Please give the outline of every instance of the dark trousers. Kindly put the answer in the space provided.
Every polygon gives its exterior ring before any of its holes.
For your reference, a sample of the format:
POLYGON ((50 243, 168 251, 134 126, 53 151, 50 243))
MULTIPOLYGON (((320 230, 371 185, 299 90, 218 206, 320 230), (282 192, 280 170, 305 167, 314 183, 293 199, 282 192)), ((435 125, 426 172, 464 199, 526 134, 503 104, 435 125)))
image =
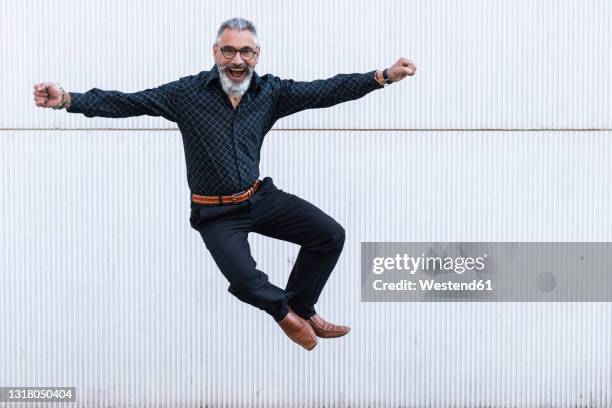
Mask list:
POLYGON ((287 314, 287 303, 302 317, 307 318, 317 313, 314 306, 338 259, 344 245, 345 231, 334 219, 310 203, 294 195, 277 188, 270 177, 265 177, 261 182, 259 189, 251 198, 239 204, 211 205, 201 205, 191 202, 191 226, 199 232, 215 262, 229 283, 228 291, 242 301, 266 311, 278 322, 287 314), (267 274, 256 268, 256 263, 252 256, 247 238, 249 231, 294 243, 301 246, 286 286, 284 290, 270 283, 267 274))

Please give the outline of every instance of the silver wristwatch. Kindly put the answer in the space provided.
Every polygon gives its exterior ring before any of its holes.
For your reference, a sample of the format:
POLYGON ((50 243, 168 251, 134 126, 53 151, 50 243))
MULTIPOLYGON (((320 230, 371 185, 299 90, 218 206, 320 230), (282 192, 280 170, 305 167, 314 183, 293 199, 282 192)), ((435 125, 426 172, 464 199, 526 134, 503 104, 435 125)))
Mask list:
POLYGON ((60 102, 61 103, 51 108, 57 110, 62 109, 64 108, 68 99, 67 100, 67 96, 68 96, 66 92, 63 88, 59 83, 56 83, 56 85, 60 88, 61 94, 60 102))

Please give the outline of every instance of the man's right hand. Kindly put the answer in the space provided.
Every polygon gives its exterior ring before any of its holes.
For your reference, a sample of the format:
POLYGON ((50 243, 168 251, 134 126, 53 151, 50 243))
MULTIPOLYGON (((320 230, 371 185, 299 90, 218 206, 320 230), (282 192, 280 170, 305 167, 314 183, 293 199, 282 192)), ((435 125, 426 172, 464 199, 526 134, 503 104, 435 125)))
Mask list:
POLYGON ((50 82, 41 82, 34 85, 34 95, 35 105, 39 107, 52 108, 59 105, 61 102, 62 95, 62 91, 56 83, 50 82))

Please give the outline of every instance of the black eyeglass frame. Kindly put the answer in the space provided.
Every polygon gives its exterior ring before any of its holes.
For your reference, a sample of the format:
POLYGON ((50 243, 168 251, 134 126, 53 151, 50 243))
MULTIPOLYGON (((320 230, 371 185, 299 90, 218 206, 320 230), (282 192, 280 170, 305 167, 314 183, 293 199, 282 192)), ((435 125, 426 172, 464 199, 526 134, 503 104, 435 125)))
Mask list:
POLYGON ((239 50, 231 46, 225 46, 219 49, 222 54, 225 58, 230 59, 234 58, 235 54, 239 51, 241 56, 244 60, 250 60, 254 58, 258 54, 257 50, 247 47, 242 48, 239 50), (252 55, 248 56, 249 54, 245 55, 245 53, 252 53, 252 55), (232 53, 230 54, 227 53, 232 53))

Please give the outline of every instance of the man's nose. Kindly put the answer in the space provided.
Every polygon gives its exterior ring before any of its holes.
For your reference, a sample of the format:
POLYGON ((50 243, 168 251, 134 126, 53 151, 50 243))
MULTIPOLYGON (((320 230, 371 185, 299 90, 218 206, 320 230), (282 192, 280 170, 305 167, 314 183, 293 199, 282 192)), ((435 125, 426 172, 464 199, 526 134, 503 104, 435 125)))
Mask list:
POLYGON ((239 51, 237 50, 234 56, 231 60, 232 63, 238 65, 242 65, 244 62, 239 51))

